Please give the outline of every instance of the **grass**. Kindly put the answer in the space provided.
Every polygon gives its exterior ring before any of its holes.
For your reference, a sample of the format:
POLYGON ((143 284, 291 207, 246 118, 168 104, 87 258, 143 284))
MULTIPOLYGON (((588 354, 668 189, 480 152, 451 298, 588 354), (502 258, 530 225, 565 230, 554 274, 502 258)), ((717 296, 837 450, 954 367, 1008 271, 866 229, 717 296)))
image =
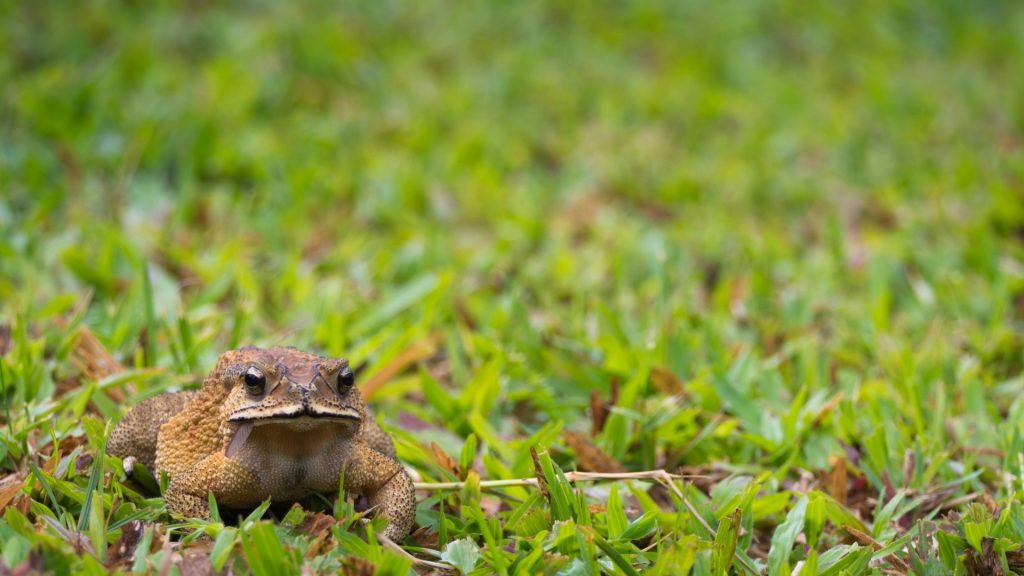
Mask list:
POLYGON ((0 3, 0 567, 69 572, 225 570, 254 574, 444 572, 421 559, 473 574, 767 574, 1024 573, 1024 441, 1024 193, 1022 44, 1024 9, 1019 3, 938 1, 647 3, 372 3, 351 7, 325 2, 86 2, 0 3), (105 436, 129 405, 161 392, 197 386, 222 351, 247 343, 294 345, 352 359, 362 389, 396 440, 400 459, 429 487, 419 493, 418 530, 399 550, 379 541, 380 522, 364 523, 349 501, 207 523, 173 521, 158 498, 125 481, 118 460, 104 454, 105 436), (613 473, 667 470, 644 479, 581 481, 573 470, 613 473))

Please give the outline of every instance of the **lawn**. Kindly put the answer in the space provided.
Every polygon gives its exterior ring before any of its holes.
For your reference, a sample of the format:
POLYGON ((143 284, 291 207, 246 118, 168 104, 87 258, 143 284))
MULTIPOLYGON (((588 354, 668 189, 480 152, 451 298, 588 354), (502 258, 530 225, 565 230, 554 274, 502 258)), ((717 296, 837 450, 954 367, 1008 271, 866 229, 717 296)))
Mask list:
POLYGON ((941 0, 646 2, 240 2, 83 0, 0 4, 0 571, 218 573, 729 574, 1024 574, 1024 67, 1024 3, 941 0), (207 522, 170 518, 162 499, 124 476, 120 459, 105 454, 106 436, 131 405, 165 391, 196 388, 222 352, 245 344, 294 346, 352 360, 357 381, 420 487, 416 531, 398 547, 379 540, 383 521, 367 522, 352 500, 326 495, 318 505, 207 522))

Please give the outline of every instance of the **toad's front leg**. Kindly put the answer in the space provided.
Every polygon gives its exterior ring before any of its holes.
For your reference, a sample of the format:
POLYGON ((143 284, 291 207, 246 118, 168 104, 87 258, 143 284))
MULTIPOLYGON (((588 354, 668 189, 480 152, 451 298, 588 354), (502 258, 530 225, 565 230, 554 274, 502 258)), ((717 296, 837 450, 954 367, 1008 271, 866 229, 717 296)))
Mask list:
POLYGON ((346 471, 345 480, 346 491, 365 494, 371 507, 389 521, 383 535, 396 542, 401 542, 408 534, 414 522, 416 506, 414 486, 412 480, 397 461, 363 444, 359 444, 346 471))
POLYGON ((168 513, 176 517, 210 519, 211 515, 207 495, 212 491, 218 501, 228 505, 249 500, 258 492, 258 485, 252 473, 235 460, 228 458, 222 453, 216 453, 205 458, 187 471, 172 478, 164 496, 168 513))

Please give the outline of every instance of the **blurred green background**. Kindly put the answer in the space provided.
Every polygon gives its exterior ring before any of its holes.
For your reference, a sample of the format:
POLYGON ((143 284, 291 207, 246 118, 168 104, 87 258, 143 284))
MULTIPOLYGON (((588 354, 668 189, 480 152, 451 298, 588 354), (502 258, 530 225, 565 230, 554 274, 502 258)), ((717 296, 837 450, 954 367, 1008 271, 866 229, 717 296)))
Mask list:
POLYGON ((196 383, 224 350, 243 344, 291 344, 353 359, 405 461, 427 478, 438 476, 427 442, 457 455, 471 432, 479 438, 484 478, 530 476, 529 445, 544 445, 566 470, 579 464, 561 430, 589 431, 591 394, 608 399, 613 380, 622 390, 606 427, 590 439, 629 470, 716 464, 772 474, 772 490, 783 490, 797 469, 818 473, 843 458, 879 492, 889 483, 921 490, 986 469, 958 494, 981 490, 1014 502, 1024 381, 1024 152, 1023 5, 1017 2, 902 1, 826 2, 325 2, 85 2, 2 2, 0 10, 0 312, 7 417, 3 469, 23 470, 31 447, 82 434, 81 413, 116 419, 124 409, 102 392, 138 389, 129 400, 196 383), (140 377, 98 386, 73 360, 81 328, 87 328, 110 354, 140 377), (962 456, 972 448, 1006 449, 995 457, 962 456), (72 401, 74 386, 89 386, 85 402, 72 401), (920 470, 903 466, 907 452, 917 454, 920 470), (960 458, 956 467, 919 464, 960 458))

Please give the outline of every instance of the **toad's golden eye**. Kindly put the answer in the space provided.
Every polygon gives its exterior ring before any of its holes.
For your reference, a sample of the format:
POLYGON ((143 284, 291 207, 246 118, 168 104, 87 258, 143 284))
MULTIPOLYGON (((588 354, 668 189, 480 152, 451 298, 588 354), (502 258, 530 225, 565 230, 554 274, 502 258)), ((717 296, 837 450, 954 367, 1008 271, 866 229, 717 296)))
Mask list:
POLYGON ((247 392, 252 395, 261 395, 264 391, 266 383, 266 376, 260 369, 254 366, 250 366, 243 375, 244 384, 247 392))
POLYGON ((354 384, 354 375, 350 368, 347 366, 337 374, 338 391, 343 393, 349 390, 354 384))

